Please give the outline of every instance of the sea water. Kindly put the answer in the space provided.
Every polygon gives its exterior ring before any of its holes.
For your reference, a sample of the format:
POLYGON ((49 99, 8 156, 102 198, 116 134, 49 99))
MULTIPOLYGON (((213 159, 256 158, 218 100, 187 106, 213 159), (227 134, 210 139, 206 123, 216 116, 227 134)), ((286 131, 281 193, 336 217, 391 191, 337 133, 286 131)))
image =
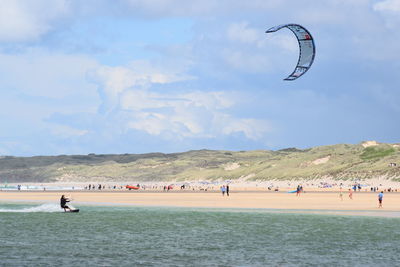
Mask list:
POLYGON ((173 208, 115 207, 100 207, 80 206, 81 211, 77 213, 63 213, 56 204, 28 205, 0 204, 0 266, 400 266, 400 218, 357 216, 325 215, 286 213, 255 210, 238 210, 173 208))

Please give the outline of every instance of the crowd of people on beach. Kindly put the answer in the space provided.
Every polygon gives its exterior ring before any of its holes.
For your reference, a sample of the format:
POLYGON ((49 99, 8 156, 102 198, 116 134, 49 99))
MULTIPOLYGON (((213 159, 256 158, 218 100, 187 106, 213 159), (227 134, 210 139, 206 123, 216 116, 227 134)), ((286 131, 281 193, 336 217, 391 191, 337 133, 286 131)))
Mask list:
MULTIPOLYGON (((106 189, 106 185, 98 184, 97 186, 94 184, 89 184, 89 185, 84 187, 85 190, 102 190, 106 189)), ((108 185, 108 189, 117 189, 118 187, 117 185, 112 186, 108 185)), ((119 189, 121 189, 124 187, 120 186, 119 187, 119 189)))
MULTIPOLYGON (((164 185, 160 184, 155 184, 151 185, 147 184, 136 184, 137 189, 146 190, 154 190, 167 192, 172 190, 175 189, 195 191, 201 191, 216 190, 214 185, 209 185, 204 186, 198 185, 192 185, 185 183, 181 184, 168 184, 164 185)), ((118 184, 120 185, 98 184, 89 184, 85 186, 84 185, 83 189, 92 191, 95 190, 99 191, 102 190, 124 190, 128 188, 124 183, 124 185, 118 184)))
MULTIPOLYGON (((167 192, 176 188, 176 189, 180 188, 180 190, 201 191, 216 190, 214 186, 196 186, 187 184, 183 184, 176 186, 175 184, 159 185, 160 184, 154 185, 142 185, 138 184, 136 185, 137 189, 146 190, 155 190, 160 191, 167 192)), ((84 186, 84 190, 123 190, 128 187, 125 185, 110 185, 100 184, 96 185, 94 184, 90 184, 86 186, 84 186)), ((225 194, 229 197, 229 185, 222 185, 220 188, 221 193, 222 191, 223 197, 225 194)))

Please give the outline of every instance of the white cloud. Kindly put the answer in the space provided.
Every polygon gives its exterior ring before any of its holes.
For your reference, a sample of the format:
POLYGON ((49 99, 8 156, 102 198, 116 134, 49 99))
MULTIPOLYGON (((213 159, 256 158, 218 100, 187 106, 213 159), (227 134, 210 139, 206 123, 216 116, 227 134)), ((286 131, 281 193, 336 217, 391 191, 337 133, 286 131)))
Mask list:
POLYGON ((273 64, 270 57, 266 53, 256 52, 238 48, 234 50, 232 49, 226 48, 222 50, 221 56, 227 64, 233 68, 242 72, 249 73, 265 73, 273 68, 273 64))
POLYGON ((376 3, 373 7, 374 11, 375 11, 380 14, 385 22, 385 26, 390 29, 395 29, 396 31, 400 24, 400 1, 398 0, 386 0, 376 3))
POLYGON ((143 104, 149 106, 151 102, 147 104, 145 100, 152 100, 150 99, 143 99, 143 93, 146 91, 140 91, 148 88, 153 84, 165 84, 180 81, 192 79, 194 78, 192 76, 181 74, 179 70, 175 70, 171 69, 161 70, 161 67, 152 66, 148 61, 134 61, 125 66, 114 67, 102 66, 90 74, 90 79, 100 85, 100 90, 103 97, 103 109, 107 112, 117 107, 130 109, 134 106, 140 108, 144 108, 143 104))
POLYGON ((150 134, 151 135, 160 135, 164 129, 171 129, 171 131, 174 131, 174 124, 169 121, 167 121, 165 116, 161 114, 157 113, 154 113, 142 112, 140 113, 136 113, 132 119, 134 119, 132 121, 128 121, 127 123, 127 127, 133 129, 141 130, 150 134))
POLYGON ((35 40, 52 29, 54 21, 67 15, 69 11, 69 1, 65 0, 37 0, 33 1, 27 0, 1 0, 0 17, 0 42, 9 42, 30 41, 35 40))
POLYGON ((255 43, 259 41, 262 35, 262 31, 257 29, 251 28, 249 27, 248 22, 242 22, 238 23, 234 23, 229 26, 227 31, 227 35, 230 40, 237 41, 245 43, 255 43))
POLYGON ((234 105, 234 100, 229 98, 225 93, 221 92, 209 92, 205 93, 197 91, 198 92, 194 92, 188 93, 183 95, 183 98, 189 100, 189 103, 193 103, 196 106, 203 106, 207 108, 208 109, 223 109, 228 108, 234 105))
POLYGON ((229 116, 222 116, 218 119, 223 126, 222 129, 222 133, 229 135, 233 133, 238 133, 243 132, 246 137, 253 140, 258 140, 262 138, 264 134, 270 131, 271 127, 269 123, 264 120, 250 119, 236 119, 229 116))
POLYGON ((131 88, 133 89, 126 90, 123 95, 120 96, 120 108, 127 110, 139 110, 153 108, 159 108, 168 107, 168 101, 159 100, 159 95, 150 92, 146 90, 135 89, 131 88))
POLYGON ((132 110, 132 117, 133 121, 129 122, 129 127, 135 129, 142 130, 150 134, 159 135, 168 132, 173 132, 176 137, 215 137, 216 132, 220 126, 215 125, 215 118, 234 103, 229 99, 229 97, 220 92, 192 92, 184 94, 168 93, 161 94, 152 93, 148 91, 132 90, 128 90, 128 93, 122 97, 121 103, 124 103, 123 108, 126 110, 132 110), (156 109, 156 111, 145 111, 150 109, 156 109))
POLYGON ((228 14, 234 12, 242 12, 252 10, 265 10, 279 6, 280 6, 286 1, 278 0, 271 0, 267 1, 263 0, 241 1, 221 0, 210 0, 206 1, 202 0, 194 0, 190 1, 178 0, 126 0, 126 2, 133 12, 137 11, 151 16, 199 16, 203 17, 218 14, 228 14))
POLYGON ((249 139, 260 139, 268 130, 265 123, 249 118, 237 118, 228 111, 235 105, 235 98, 230 94, 222 92, 210 92, 194 91, 178 93, 173 90, 162 92, 154 92, 151 87, 155 84, 166 84, 191 79, 188 75, 172 69, 163 70, 159 67, 149 67, 141 68, 136 64, 131 64, 130 67, 101 67, 96 73, 97 77, 96 81, 99 85, 103 104, 107 105, 107 111, 113 111, 111 116, 119 115, 121 125, 115 128, 135 129, 166 139, 201 138, 214 138, 235 133, 241 132, 249 139))
POLYGON ((268 40, 270 47, 273 47, 274 49, 279 48, 283 49, 286 52, 297 52, 299 48, 298 47, 298 43, 296 37, 290 32, 284 31, 282 32, 278 32, 270 34, 268 34, 268 40))
POLYGON ((383 11, 396 12, 400 12, 400 1, 398 0, 385 0, 374 4, 373 9, 377 11, 383 11))
POLYGON ((119 100, 119 95, 127 88, 134 86, 145 86, 148 82, 148 77, 145 75, 139 75, 135 73, 129 69, 124 67, 113 67, 103 66, 98 69, 90 74, 90 79, 97 83, 103 84, 100 88, 101 94, 104 96, 102 97, 103 103, 103 107, 105 111, 109 111, 117 105, 119 100))
POLYGON ((286 69, 291 58, 295 61, 299 50, 296 37, 289 31, 278 32, 275 34, 265 34, 261 29, 258 33, 259 38, 250 39, 253 45, 239 45, 221 48, 220 55, 225 62, 232 68, 245 73, 264 73, 277 70, 278 69, 286 69))
MULTIPOLYGON (((225 110, 219 110, 220 106, 212 108, 202 105, 194 100, 187 99, 186 101, 171 101, 164 106, 169 107, 173 110, 165 112, 156 112, 136 111, 132 114, 131 121, 128 122, 128 127, 146 132, 152 135, 156 135, 168 139, 180 139, 189 137, 194 138, 215 138, 223 136, 227 136, 236 133, 243 133, 248 139, 257 140, 261 139, 265 134, 271 130, 270 124, 263 120, 250 119, 246 118, 238 118, 231 114, 225 110)), ((202 98, 209 98, 209 102, 215 102, 213 94, 202 93, 202 98)))

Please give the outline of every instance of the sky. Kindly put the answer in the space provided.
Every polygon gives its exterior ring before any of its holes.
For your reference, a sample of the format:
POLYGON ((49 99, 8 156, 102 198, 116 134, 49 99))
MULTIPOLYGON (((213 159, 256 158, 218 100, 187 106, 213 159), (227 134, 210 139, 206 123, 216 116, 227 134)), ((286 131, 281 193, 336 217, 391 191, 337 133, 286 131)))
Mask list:
POLYGON ((400 124, 400 30, 400 0, 251 0, 245 1, 227 0, 0 0, 0 155, 27 156, 37 155, 135 153, 162 152, 167 153, 201 149, 236 150, 281 149, 290 147, 305 148, 342 143, 355 144, 367 140, 391 143, 399 142, 400 124), (268 28, 285 23, 295 23, 305 26, 315 38, 316 54, 314 63, 307 73, 295 81, 283 81, 295 68, 299 53, 296 37, 286 28, 272 34, 264 33, 268 28))

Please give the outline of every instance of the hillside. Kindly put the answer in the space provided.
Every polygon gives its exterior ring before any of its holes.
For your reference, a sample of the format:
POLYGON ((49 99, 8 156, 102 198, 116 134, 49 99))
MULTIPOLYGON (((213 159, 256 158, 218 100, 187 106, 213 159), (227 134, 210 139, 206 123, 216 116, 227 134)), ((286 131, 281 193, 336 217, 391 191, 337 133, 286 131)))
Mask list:
POLYGON ((283 180, 328 178, 346 180, 382 177, 392 180, 400 181, 400 144, 384 144, 371 141, 355 145, 342 144, 316 147, 303 150, 292 148, 275 151, 262 150, 237 152, 204 150, 170 154, 157 153, 141 154, 101 155, 92 154, 86 155, 73 155, 21 157, 4 156, 0 158, 0 182, 84 182, 95 181, 99 182, 136 181, 181 181, 230 179, 251 180, 283 180))

